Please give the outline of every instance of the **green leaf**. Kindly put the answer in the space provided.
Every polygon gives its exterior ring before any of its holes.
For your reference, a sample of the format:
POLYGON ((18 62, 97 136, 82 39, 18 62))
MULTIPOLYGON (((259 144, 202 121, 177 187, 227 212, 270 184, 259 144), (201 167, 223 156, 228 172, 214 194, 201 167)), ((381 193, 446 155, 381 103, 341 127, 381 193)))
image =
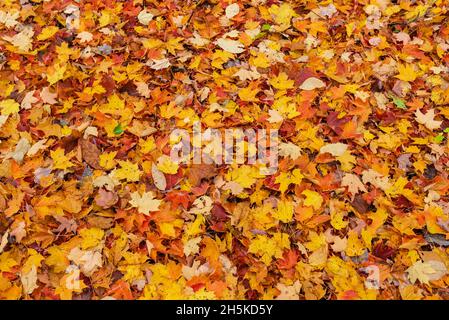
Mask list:
POLYGON ((434 139, 435 142, 440 143, 444 140, 444 135, 441 133, 437 135, 434 139))
POLYGON ((114 134, 118 135, 124 132, 124 131, 120 123, 114 128, 114 131, 113 129, 114 134))
POLYGON ((393 102, 396 106, 397 107, 401 109, 407 109, 407 106, 406 106, 404 101, 401 99, 397 97, 392 96, 394 97, 392 97, 393 101, 393 102))
POLYGON ((263 31, 269 31, 271 27, 271 25, 266 23, 264 24, 263 25, 261 29, 263 31))

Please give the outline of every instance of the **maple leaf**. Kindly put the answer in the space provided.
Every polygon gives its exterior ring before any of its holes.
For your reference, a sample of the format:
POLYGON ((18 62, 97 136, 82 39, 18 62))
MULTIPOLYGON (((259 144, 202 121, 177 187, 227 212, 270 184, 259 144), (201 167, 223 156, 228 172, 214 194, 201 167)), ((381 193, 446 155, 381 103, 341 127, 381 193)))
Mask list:
POLYGON ((322 196, 318 193, 314 191, 310 190, 304 190, 301 194, 305 196, 306 198, 304 201, 304 205, 308 206, 312 206, 315 210, 317 210, 321 207, 323 200, 322 196))
POLYGON ((150 92, 149 88, 147 84, 143 82, 136 82, 135 85, 136 85, 136 89, 138 93, 146 98, 149 98, 150 96, 150 92))
POLYGON ((21 103, 21 108, 24 109, 29 109, 33 106, 31 105, 39 101, 36 97, 34 97, 35 90, 33 90, 31 91, 26 93, 21 103))
POLYGON ((280 113, 278 111, 274 110, 269 110, 269 112, 268 112, 270 116, 267 120, 271 123, 275 123, 282 122, 284 119, 280 113))
POLYGON ((131 193, 131 199, 130 203, 133 207, 138 208, 138 211, 144 214, 149 216, 150 212, 155 212, 159 211, 159 207, 162 202, 162 200, 158 200, 154 198, 154 196, 153 192, 144 192, 141 196, 138 192, 135 192, 131 193))
POLYGON ((416 121, 421 124, 425 125, 429 130, 432 130, 440 128, 442 121, 438 121, 434 120, 435 114, 435 110, 433 109, 428 110, 424 115, 418 108, 415 113, 416 121))
POLYGON ((188 240, 184 245, 183 251, 186 257, 192 255, 196 254, 199 252, 199 248, 198 244, 201 242, 202 238, 200 237, 195 237, 195 238, 188 240))
POLYGON ((346 250, 347 246, 347 240, 346 238, 334 237, 333 239, 333 243, 331 246, 332 250, 335 252, 341 252, 346 250))
POLYGON ((223 186, 223 190, 230 190, 233 195, 238 195, 243 193, 244 189, 239 183, 232 181, 228 182, 226 182, 223 186))
POLYGON ((91 275, 99 268, 103 265, 102 256, 100 252, 95 250, 82 250, 78 247, 74 247, 69 253, 67 257, 70 260, 80 267, 80 270, 87 276, 91 275))
POLYGON ((93 34, 87 31, 83 31, 79 33, 78 32, 77 39, 80 39, 80 43, 90 42, 93 38, 93 34))
POLYGON ((282 156, 286 157, 287 156, 294 160, 296 160, 301 154, 301 149, 298 145, 288 142, 290 143, 281 143, 279 146, 279 155, 282 156))
POLYGON ((204 46, 210 43, 211 42, 207 39, 203 38, 195 31, 193 34, 193 37, 192 37, 188 39, 190 43, 191 43, 195 46, 200 47, 204 46))
POLYGON ((43 103, 47 103, 51 105, 58 103, 56 102, 58 101, 54 99, 57 97, 57 93, 51 93, 49 89, 49 87, 46 87, 41 90, 40 95, 41 98, 43 103))
POLYGON ((17 19, 20 15, 20 11, 14 10, 9 11, 11 12, 6 12, 2 10, 0 10, 0 23, 4 24, 6 28, 10 28, 15 26, 18 24, 17 19))
POLYGON ((72 219, 68 219, 62 216, 56 216, 55 218, 60 224, 57 229, 54 230, 57 232, 61 232, 65 230, 67 232, 76 232, 78 226, 77 225, 76 221, 72 219))
POLYGON ((23 30, 11 37, 12 36, 3 36, 3 39, 9 42, 14 46, 20 50, 20 51, 27 52, 32 49, 32 38, 34 34, 32 27, 24 27, 23 30))
POLYGON ((138 164, 132 163, 129 161, 123 161, 119 160, 118 162, 121 168, 119 169, 114 169, 111 173, 112 177, 118 180, 126 180, 130 182, 137 181, 141 178, 140 177, 141 172, 138 166, 138 164))
POLYGON ((96 247, 102 240, 104 236, 104 231, 101 229, 94 227, 95 228, 82 229, 79 233, 82 239, 81 245, 81 249, 86 249, 96 247))
POLYGON ((233 74, 234 77, 238 77, 240 81, 251 80, 255 80, 261 77, 260 73, 255 69, 254 69, 249 70, 241 68, 243 69, 239 69, 236 73, 233 74))
POLYGON ((288 286, 284 284, 280 283, 275 287, 280 291, 280 293, 276 298, 276 300, 299 300, 299 294, 302 287, 301 283, 297 279, 292 285, 288 286))
POLYGON ((88 140, 84 139, 80 139, 79 142, 80 147, 81 145, 81 151, 83 159, 87 163, 92 167, 96 169, 100 169, 99 160, 100 151, 95 144, 92 143, 88 140))
POLYGON ((441 278, 448 273, 448 271, 444 263, 434 260, 424 262, 422 261, 417 261, 410 267, 406 270, 409 278, 412 283, 415 283, 418 279, 421 283, 428 284, 432 280, 437 280, 441 278))
POLYGON ((369 2, 353 6, 341 0, 316 2, 248 0, 236 1, 111 1, 107 3, 95 1, 3 1, 0 6, 0 146, 0 299, 151 299, 446 299, 449 221, 447 199, 449 183, 446 173, 449 93, 447 83, 447 7, 444 1, 369 2), (245 157, 244 163, 193 164, 188 155, 182 163, 168 156, 173 145, 169 134, 179 128, 195 139, 195 123, 201 125, 201 143, 183 141, 183 146, 201 146, 204 155, 234 154, 244 149, 279 161, 270 163, 260 156, 254 164, 245 157), (235 128, 257 131, 255 146, 246 137, 243 143, 223 150, 223 139, 208 140, 210 128, 222 136, 235 128), (263 149, 269 131, 278 130, 277 142, 263 149), (370 270, 378 269, 374 283, 370 270))
POLYGON ((162 156, 158 158, 157 163, 157 169, 158 169, 162 172, 168 174, 175 174, 178 172, 179 166, 176 162, 173 162, 170 157, 166 155, 162 155, 162 156))
POLYGON ((284 233, 275 233, 273 237, 269 238, 261 235, 257 235, 255 239, 252 240, 248 248, 248 252, 257 254, 257 255, 261 256, 261 260, 267 265, 269 265, 273 257, 278 258, 282 257, 282 250, 290 247, 289 246, 288 235, 284 233))
POLYGON ((282 31, 286 29, 290 26, 291 20, 293 17, 297 16, 296 12, 293 9, 290 4, 286 3, 282 3, 280 6, 276 5, 272 5, 268 10, 269 12, 275 16, 275 21, 279 26, 278 31, 282 31))
POLYGON ((274 217, 283 222, 286 223, 290 222, 292 219, 294 210, 293 205, 291 202, 285 200, 283 201, 279 201, 277 205, 278 206, 277 211, 276 210, 273 214, 273 218, 274 217))
POLYGON ((356 194, 360 191, 367 192, 366 188, 365 187, 360 180, 359 177, 353 174, 346 173, 343 177, 341 183, 342 186, 344 186, 348 187, 348 191, 354 196, 356 194))
POLYGON ((372 184, 376 187, 381 189, 385 191, 391 188, 391 184, 389 181, 388 177, 384 177, 379 173, 372 169, 371 169, 364 171, 362 175, 362 180, 364 184, 368 183, 368 182, 372 184))
POLYGON ((99 163, 104 169, 109 170, 115 167, 116 163, 114 159, 118 153, 115 151, 112 152, 99 154, 99 163))
POLYGON ((20 106, 15 100, 11 99, 5 99, 7 100, 2 100, 0 103, 1 114, 5 116, 12 115, 10 114, 15 114, 19 112, 19 106, 20 106))
POLYGON ((65 170, 73 166, 74 166, 74 164, 70 162, 69 158, 65 155, 64 150, 65 149, 59 148, 55 149, 57 150, 51 151, 50 150, 50 155, 53 160, 53 169, 60 169, 65 170))
POLYGON ((38 289, 37 280, 37 268, 33 265, 31 269, 28 273, 22 273, 20 277, 23 289, 26 294, 31 294, 37 287, 38 289))
POLYGON ((280 184, 279 189, 283 194, 288 188, 290 184, 300 184, 302 180, 304 177, 302 173, 301 173, 299 169, 295 169, 290 173, 281 172, 279 176, 276 177, 275 182, 280 184))
POLYGON ((239 91, 238 95, 242 101, 253 102, 255 102, 259 100, 255 97, 258 93, 257 83, 255 82, 251 82, 248 87, 244 88, 239 91))
POLYGON ((281 90, 290 89, 294 87, 294 80, 292 80, 288 79, 287 73, 281 72, 278 76, 271 79, 270 79, 269 83, 275 88, 279 90, 281 90))
POLYGON ((37 37, 37 40, 42 41, 46 40, 52 37, 53 37, 54 34, 59 31, 59 28, 55 26, 47 26, 49 27, 45 27, 37 37))
POLYGON ((412 82, 417 78, 417 73, 416 73, 414 68, 413 65, 409 64, 404 64, 406 65, 399 64, 397 68, 398 68, 399 75, 395 76, 397 78, 403 81, 412 82))

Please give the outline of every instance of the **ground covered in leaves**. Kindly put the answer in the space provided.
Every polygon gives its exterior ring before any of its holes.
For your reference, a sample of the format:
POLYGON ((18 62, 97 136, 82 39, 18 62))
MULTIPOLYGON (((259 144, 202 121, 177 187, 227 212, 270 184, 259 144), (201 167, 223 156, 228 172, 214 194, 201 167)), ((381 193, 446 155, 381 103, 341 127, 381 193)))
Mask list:
POLYGON ((448 299, 449 235, 448 172, 449 92, 449 1, 376 0, 368 1, 184 0, 101 0, 83 1, 56 0, 1 0, 0 7, 0 299, 448 299), (170 159, 169 133, 176 128, 191 130, 196 120, 205 128, 270 128, 280 130, 279 167, 273 175, 260 175, 260 164, 177 164, 170 159))

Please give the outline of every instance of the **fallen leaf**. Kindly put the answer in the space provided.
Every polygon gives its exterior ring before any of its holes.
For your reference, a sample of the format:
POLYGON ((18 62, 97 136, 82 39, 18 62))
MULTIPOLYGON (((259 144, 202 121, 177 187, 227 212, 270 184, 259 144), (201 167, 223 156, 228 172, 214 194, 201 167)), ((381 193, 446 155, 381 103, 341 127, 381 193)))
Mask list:
POLYGON ((317 89, 325 87, 326 85, 323 81, 317 78, 313 77, 309 77, 301 84, 299 88, 302 90, 306 90, 308 91, 317 89))

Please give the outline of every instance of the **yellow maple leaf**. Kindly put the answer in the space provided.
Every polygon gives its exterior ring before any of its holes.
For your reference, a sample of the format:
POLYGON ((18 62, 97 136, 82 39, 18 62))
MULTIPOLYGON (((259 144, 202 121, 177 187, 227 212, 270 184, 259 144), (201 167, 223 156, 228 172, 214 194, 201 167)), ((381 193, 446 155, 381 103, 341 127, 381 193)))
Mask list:
POLYGON ((12 252, 8 251, 0 254, 0 271, 3 272, 10 272, 12 268, 18 264, 15 259, 14 260, 12 256, 11 258, 11 253, 12 252))
POLYGON ((64 149, 60 148, 59 148, 54 151, 50 151, 50 155, 53 161, 53 169, 58 169, 65 170, 70 167, 74 166, 74 164, 70 162, 69 158, 65 156, 64 151, 64 149))
POLYGON ((195 220, 193 222, 188 225, 185 231, 185 236, 189 236, 189 237, 197 235, 202 233, 203 231, 203 227, 205 222, 205 218, 204 215, 200 215, 202 214, 198 215, 197 215, 195 220))
POLYGON ((223 50, 215 50, 212 56, 212 61, 211 65, 216 68, 221 69, 223 69, 222 65, 231 59, 234 58, 234 54, 223 50))
POLYGON ((283 90, 290 89, 294 87, 294 81, 289 79, 287 74, 283 72, 280 72, 278 76, 271 79, 270 79, 269 83, 275 88, 279 90, 283 90))
POLYGON ((238 95, 242 101, 252 102, 256 102, 260 100, 255 96, 257 95, 259 91, 257 82, 251 82, 248 87, 244 88, 243 88, 239 91, 238 95))
POLYGON ((160 230, 163 235, 171 237, 175 237, 176 235, 176 229, 174 228, 180 228, 183 226, 184 222, 184 220, 180 219, 175 219, 174 221, 170 222, 163 222, 158 225, 160 230))
POLYGON ((83 250, 97 246, 100 243, 104 236, 104 232, 102 229, 93 227, 95 228, 83 229, 82 229, 79 233, 82 239, 81 245, 80 246, 83 250))
POLYGON ((268 68, 270 65, 270 61, 265 53, 261 52, 251 51, 252 56, 250 57, 249 61, 250 65, 257 67, 264 68, 268 68))
POLYGON ((134 182, 139 181, 141 173, 142 173, 138 166, 138 164, 133 163, 129 161, 120 161, 122 160, 118 161, 118 162, 121 167, 120 169, 114 169, 111 173, 113 177, 119 180, 126 180, 129 182, 134 182))
POLYGON ((49 26, 42 29, 42 32, 37 36, 37 40, 42 41, 46 40, 50 38, 56 33, 58 32, 59 28, 55 26, 49 26))
POLYGON ((251 187, 256 181, 258 177, 259 178, 264 177, 260 174, 258 169, 252 166, 246 165, 242 165, 241 167, 235 168, 231 171, 228 174, 228 179, 233 181, 237 183, 243 188, 247 188, 251 187))
POLYGON ((293 215, 294 210, 292 202, 287 200, 283 200, 278 202, 277 206, 278 206, 276 211, 272 214, 273 216, 274 217, 282 222, 287 223, 292 221, 293 215))
POLYGON ((413 167, 418 171, 422 173, 423 173, 427 166, 427 164, 423 159, 419 159, 413 163, 413 167))
POLYGON ((63 272, 69 266, 70 262, 68 258, 67 257, 67 252, 59 247, 60 246, 53 246, 49 248, 48 247, 47 252, 49 255, 45 260, 45 264, 49 266, 53 267, 54 272, 59 273, 59 272, 63 272))
POLYGON ((304 201, 304 205, 308 206, 312 206, 315 210, 317 210, 321 207, 323 200, 322 196, 318 193, 314 191, 310 190, 304 190, 301 194, 305 196, 306 198, 304 201))
POLYGON ((52 85, 55 84, 55 83, 64 78, 64 74, 67 68, 67 65, 65 65, 61 66, 60 64, 56 64, 53 68, 53 72, 51 74, 47 74, 47 80, 51 86, 52 85))
POLYGON ((154 195, 153 192, 145 192, 141 195, 137 192, 133 192, 131 195, 131 199, 130 204, 134 207, 138 208, 138 211, 148 216, 150 212, 154 212, 159 211, 159 205, 163 202, 160 200, 154 199, 154 195))
POLYGON ((309 250, 314 251, 320 248, 325 245, 326 245, 326 239, 324 234, 319 234, 313 231, 310 231, 309 236, 310 241, 306 243, 305 244, 304 246, 309 250))
POLYGON ((166 48, 168 52, 174 55, 176 52, 176 50, 183 50, 183 45, 184 44, 180 43, 185 38, 179 37, 175 38, 172 38, 168 40, 165 44, 165 48, 166 48))
POLYGON ((253 253, 261 257, 261 261, 268 265, 271 263, 273 257, 280 258, 282 254, 283 249, 290 247, 289 239, 287 234, 283 233, 277 233, 271 238, 264 235, 257 235, 255 239, 251 240, 251 242, 248 248, 248 252, 253 253))
POLYGON ((92 96, 95 94, 101 94, 106 92, 106 90, 100 83, 96 81, 91 87, 86 87, 83 89, 83 93, 92 96))
POLYGON ((113 95, 109 97, 108 102, 106 105, 102 105, 100 109, 103 113, 106 113, 116 115, 120 115, 122 114, 124 109, 125 109, 125 103, 117 94, 113 94, 113 95))
POLYGON ((104 169, 109 170, 115 167, 116 163, 116 162, 114 159, 117 153, 117 151, 111 151, 113 152, 106 153, 102 153, 99 157, 99 163, 104 169))
POLYGON ((400 74, 395 76, 395 77, 401 80, 409 82, 413 82, 417 77, 418 76, 414 69, 413 65, 409 64, 404 64, 406 65, 400 64, 397 68, 399 73, 400 74))
POLYGON ((139 141, 140 151, 144 154, 146 154, 150 152, 156 148, 154 137, 150 137, 146 139, 147 140, 141 139, 139 141))
POLYGON ((347 255, 351 257, 355 256, 359 256, 363 254, 365 251, 365 247, 363 243, 359 238, 357 232, 356 232, 352 230, 348 232, 348 237, 347 246, 345 251, 347 255))
POLYGON ((7 116, 11 114, 15 114, 19 112, 19 109, 20 105, 15 100, 11 99, 7 99, 0 102, 1 115, 7 116))
POLYGON ((179 168, 179 164, 172 161, 170 157, 166 155, 162 155, 162 156, 158 158, 157 163, 157 168, 162 172, 168 174, 176 174, 179 168))
POLYGON ((297 16, 296 12, 293 9, 290 4, 286 3, 284 3, 280 6, 276 5, 272 5, 268 10, 270 14, 275 15, 274 20, 279 26, 278 31, 282 31, 286 29, 290 26, 291 20, 293 17, 297 16))
POLYGON ((27 252, 29 256, 25 262, 22 266, 22 273, 27 273, 31 271, 32 267, 39 267, 41 263, 44 259, 44 257, 35 250, 33 249, 28 249, 27 252))
POLYGON ((299 169, 294 169, 291 173, 289 172, 281 172, 279 176, 276 177, 275 182, 280 184, 279 190, 283 193, 287 190, 290 184, 297 184, 301 183, 303 177, 304 177, 301 173, 299 169))
POLYGON ((388 216, 388 214, 386 210, 382 208, 379 208, 376 212, 371 214, 369 217, 372 221, 370 225, 365 228, 361 233, 362 238, 364 241, 366 246, 370 249, 371 249, 371 243, 373 238, 376 234, 377 229, 383 225, 383 224, 386 220, 388 216))

